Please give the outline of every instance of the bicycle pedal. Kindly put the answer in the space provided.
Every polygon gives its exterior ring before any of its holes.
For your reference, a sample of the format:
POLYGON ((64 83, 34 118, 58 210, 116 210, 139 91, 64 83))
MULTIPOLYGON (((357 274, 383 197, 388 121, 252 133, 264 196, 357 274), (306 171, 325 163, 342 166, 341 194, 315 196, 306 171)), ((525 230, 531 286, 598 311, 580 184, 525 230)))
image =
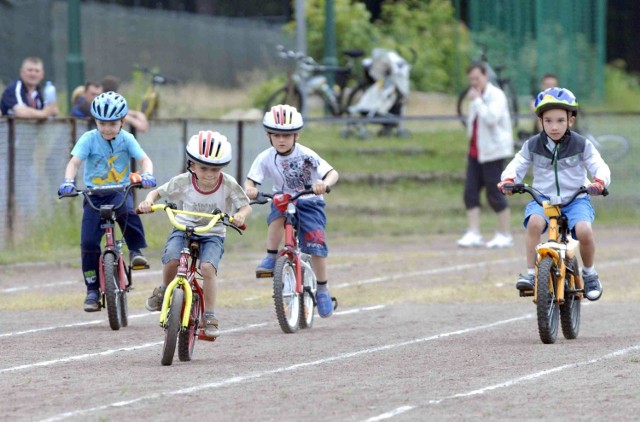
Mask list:
POLYGON ((261 278, 272 278, 274 273, 272 272, 274 271, 256 271, 256 278, 260 279, 261 278))
POLYGON ((519 296, 522 297, 529 297, 534 296, 534 291, 532 290, 519 290, 519 296))
POLYGON ((147 264, 143 265, 141 265, 131 266, 131 269, 134 270, 143 270, 150 269, 150 266, 147 264))
POLYGON ((198 333, 198 339, 201 340, 212 342, 213 342, 218 338, 216 337, 210 337, 206 336, 204 332, 202 331, 198 333))

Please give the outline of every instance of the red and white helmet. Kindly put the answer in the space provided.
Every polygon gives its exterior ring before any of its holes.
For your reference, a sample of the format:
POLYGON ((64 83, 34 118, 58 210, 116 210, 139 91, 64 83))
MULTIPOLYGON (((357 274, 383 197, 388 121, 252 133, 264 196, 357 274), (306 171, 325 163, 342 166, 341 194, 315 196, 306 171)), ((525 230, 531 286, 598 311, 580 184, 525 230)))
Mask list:
POLYGON ((223 167, 229 164, 232 158, 232 149, 230 144, 225 136, 216 131, 200 131, 197 135, 193 135, 187 144, 186 150, 187 160, 196 162, 203 165, 217 167, 223 167))
POLYGON ((295 107, 287 105, 276 105, 266 112, 263 119, 263 126, 268 133, 297 133, 303 128, 303 120, 302 116, 295 107))

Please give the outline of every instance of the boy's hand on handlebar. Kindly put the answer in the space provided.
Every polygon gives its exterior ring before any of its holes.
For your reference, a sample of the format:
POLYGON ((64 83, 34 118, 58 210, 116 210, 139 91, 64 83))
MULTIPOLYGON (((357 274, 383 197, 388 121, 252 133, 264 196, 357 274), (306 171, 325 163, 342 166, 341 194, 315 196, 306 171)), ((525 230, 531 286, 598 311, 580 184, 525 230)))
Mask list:
POLYGON ((604 183, 601 179, 595 178, 594 177, 594 181, 587 186, 587 190, 590 195, 600 195, 603 193, 604 187, 605 189, 604 183))
POLYGON ((71 193, 75 193, 76 189, 75 183, 74 179, 65 179, 63 183, 60 186, 58 190, 58 196, 73 194, 71 193))
POLYGON ((243 228, 245 221, 245 217, 244 215, 240 213, 235 213, 237 214, 234 214, 231 220, 231 223, 235 226, 241 228, 243 228))
POLYGON ((151 209, 154 204, 154 203, 150 201, 144 200, 138 205, 137 210, 140 213, 148 213, 152 211, 152 209, 151 209))
POLYGON ((140 175, 141 179, 141 183, 143 188, 145 189, 149 189, 155 187, 156 187, 156 180, 154 176, 152 174, 148 173, 143 173, 140 175))
POLYGON ((314 184, 312 188, 314 193, 314 194, 319 195, 326 193, 330 191, 330 186, 326 183, 323 181, 318 181, 318 182, 314 184))
POLYGON ((513 188, 515 184, 515 183, 514 179, 505 179, 497 184, 498 189, 505 195, 513 195, 513 188))

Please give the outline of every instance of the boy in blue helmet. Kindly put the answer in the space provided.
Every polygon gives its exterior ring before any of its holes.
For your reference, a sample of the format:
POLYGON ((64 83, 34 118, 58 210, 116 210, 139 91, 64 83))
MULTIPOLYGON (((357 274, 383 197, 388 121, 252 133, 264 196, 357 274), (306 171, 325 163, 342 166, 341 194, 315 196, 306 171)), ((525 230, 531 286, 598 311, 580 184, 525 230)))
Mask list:
MULTIPOLYGON (((535 112, 539 119, 542 131, 525 142, 521 149, 503 171, 498 188, 505 194, 509 195, 513 192, 507 187, 523 180, 529 168, 533 163, 533 187, 547 197, 560 196, 564 201, 582 186, 587 186, 590 195, 600 195, 610 183, 611 175, 609 168, 591 141, 570 129, 575 122, 578 106, 575 96, 569 89, 553 87, 538 93, 535 102, 535 112), (587 170, 593 179, 591 183, 587 177, 587 170)), ((592 229, 595 213, 591 205, 589 195, 585 194, 562 209, 563 214, 567 215, 573 236, 580 241, 579 249, 583 264, 583 278, 585 286, 585 296, 590 300, 599 300, 603 289, 594 265, 595 245, 592 229)), ((544 214, 543 208, 532 200, 525 209, 524 222, 527 232, 525 241, 526 245, 527 272, 519 276, 515 287, 520 290, 532 290, 534 282, 536 251, 536 245, 540 243, 541 236, 547 229, 548 219, 544 214)))
MULTIPOLYGON (((156 184, 152 162, 142 149, 133 135, 122 130, 128 110, 126 99, 118 93, 111 91, 98 95, 91 104, 91 113, 95 120, 97 128, 84 133, 77 142, 71 152, 72 157, 66 167, 63 183, 59 186, 58 195, 69 194, 75 191, 75 178, 81 164, 85 161, 83 181, 88 188, 129 183, 131 157, 136 160, 142 172, 141 183, 144 188, 153 188, 156 184)), ((81 253, 83 277, 87 290, 84 306, 86 312, 99 311, 99 283, 97 278, 100 252, 100 242, 105 230, 100 227, 100 215, 85 203, 81 231, 81 253)), ((130 252, 131 267, 143 267, 148 264, 140 249, 147 247, 141 219, 134 210, 132 193, 124 206, 118 213, 117 219, 130 252)), ((95 205, 120 203, 123 193, 116 193, 94 198, 95 205)))

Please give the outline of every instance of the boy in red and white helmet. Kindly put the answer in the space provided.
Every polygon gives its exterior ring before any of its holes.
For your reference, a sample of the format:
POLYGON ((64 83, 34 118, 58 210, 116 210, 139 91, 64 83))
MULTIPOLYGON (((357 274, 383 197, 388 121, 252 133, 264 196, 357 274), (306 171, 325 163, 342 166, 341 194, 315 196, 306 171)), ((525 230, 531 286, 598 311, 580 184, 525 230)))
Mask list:
MULTIPOLYGON (((232 176, 222 172, 222 168, 229 164, 232 158, 232 148, 226 137, 218 132, 208 131, 201 131, 189 140, 186 149, 188 171, 174 177, 165 184, 150 192, 137 208, 142 212, 150 212, 153 204, 160 198, 166 198, 172 201, 182 201, 182 210, 198 212, 212 212, 216 209, 229 214, 237 210, 233 216, 233 224, 241 228, 251 211, 249 200, 242 188, 232 176)), ((199 240, 200 246, 200 269, 203 278, 205 295, 205 336, 212 338, 219 336, 218 320, 214 312, 216 296, 216 279, 219 262, 224 252, 225 226, 219 223, 206 233, 194 235, 194 239, 199 240)), ((163 266, 163 284, 154 290, 152 296, 147 299, 145 306, 150 311, 157 311, 161 309, 165 289, 177 274, 180 253, 184 243, 184 232, 174 229, 167 240, 162 258, 163 266)), ((200 217, 178 214, 175 219, 182 224, 189 226, 207 225, 208 221, 201 222, 200 217)))
MULTIPOLYGON (((300 224, 299 232, 300 246, 302 251, 312 256, 312 266, 319 282, 316 296, 319 315, 324 318, 329 317, 333 311, 333 303, 327 285, 326 258, 328 254, 328 248, 325 240, 326 218, 323 194, 339 180, 338 172, 316 153, 312 150, 297 143, 303 126, 302 116, 294 107, 287 105, 276 105, 264 115, 263 124, 272 147, 260 153, 253 163, 244 184, 247 195, 250 199, 256 199, 258 192, 257 186, 269 178, 273 183, 273 192, 278 193, 296 194, 311 185, 315 195, 302 196, 297 202, 297 212, 300 224)), ((273 272, 279 246, 284 236, 284 214, 279 212, 272 204, 271 211, 268 217, 267 254, 256 270, 257 273, 273 272)))

